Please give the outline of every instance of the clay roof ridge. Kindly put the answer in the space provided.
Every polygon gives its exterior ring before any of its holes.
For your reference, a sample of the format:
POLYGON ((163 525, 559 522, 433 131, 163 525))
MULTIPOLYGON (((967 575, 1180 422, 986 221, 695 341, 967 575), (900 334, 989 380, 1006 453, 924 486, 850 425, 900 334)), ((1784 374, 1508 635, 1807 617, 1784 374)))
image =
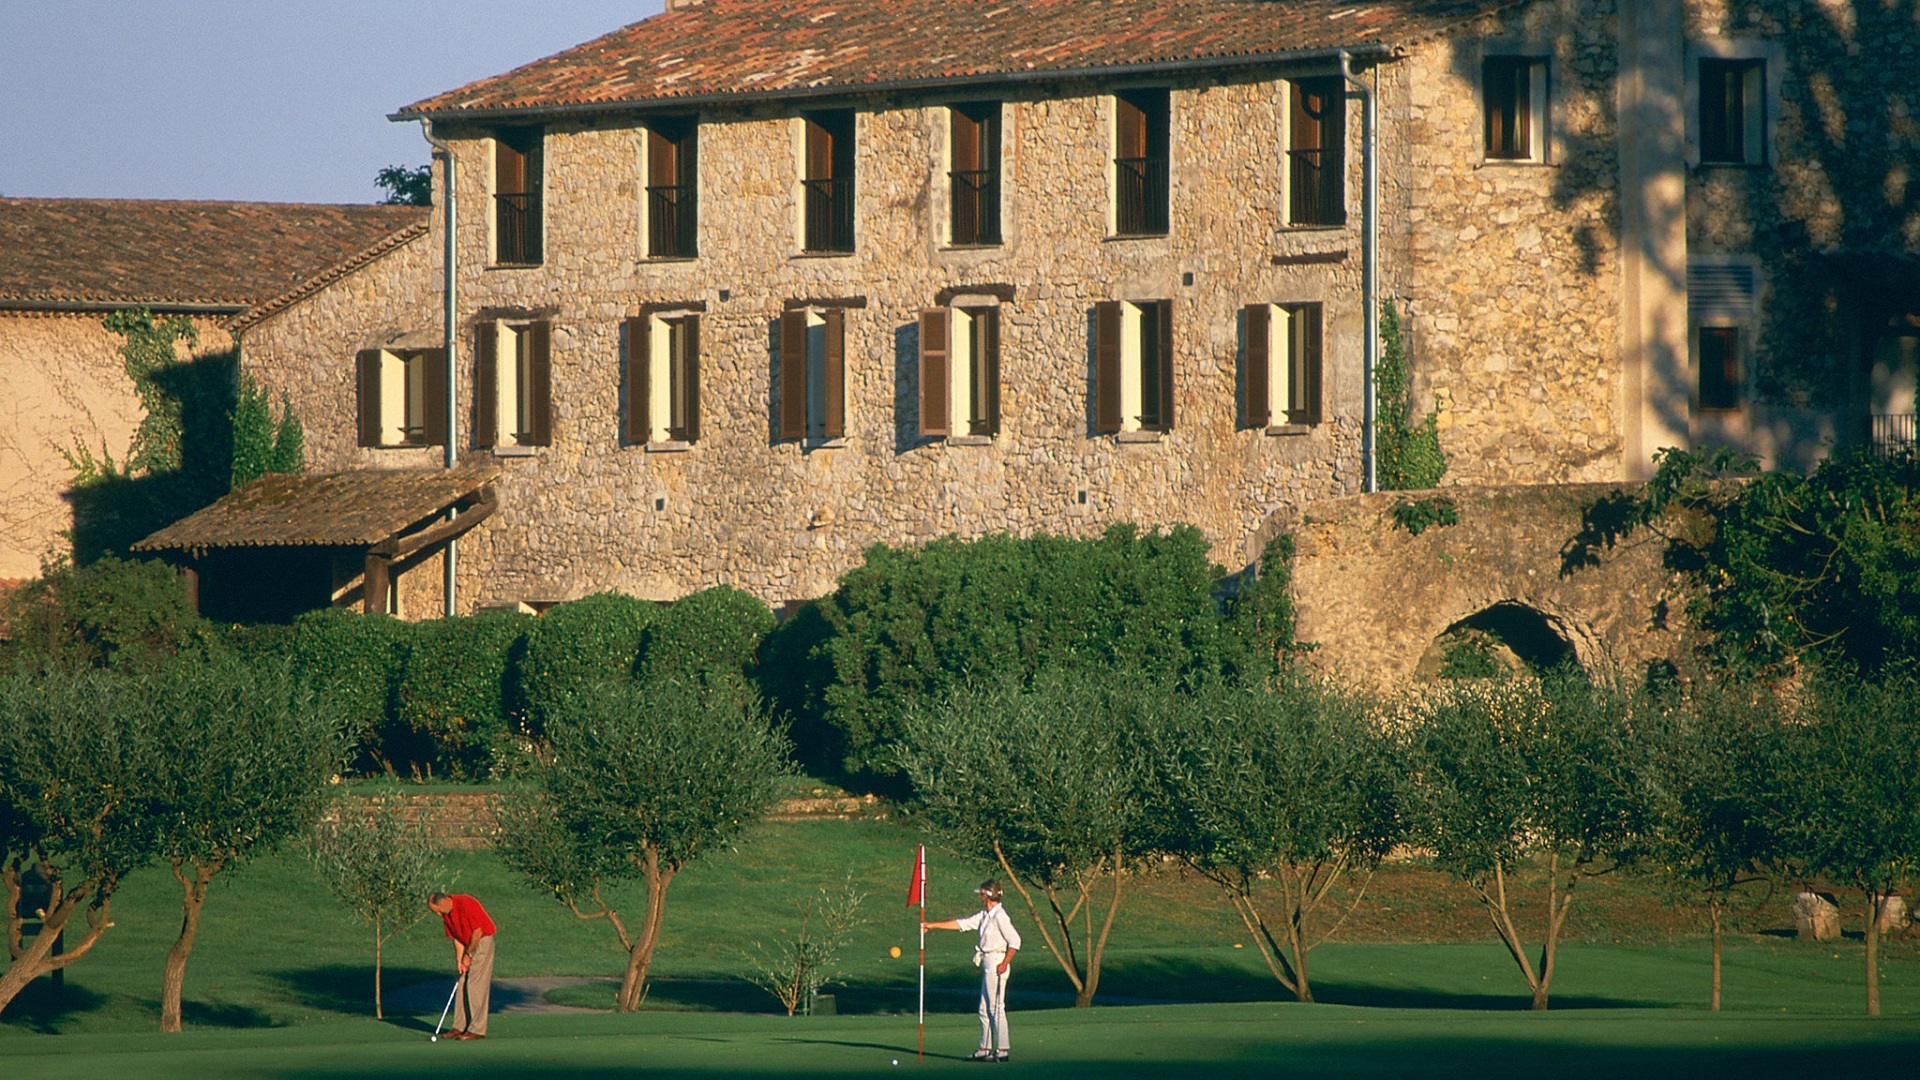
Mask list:
POLYGON ((430 221, 419 221, 392 233, 345 260, 308 278, 292 289, 224 320, 223 326, 230 330, 241 331, 263 322, 430 232, 430 221))

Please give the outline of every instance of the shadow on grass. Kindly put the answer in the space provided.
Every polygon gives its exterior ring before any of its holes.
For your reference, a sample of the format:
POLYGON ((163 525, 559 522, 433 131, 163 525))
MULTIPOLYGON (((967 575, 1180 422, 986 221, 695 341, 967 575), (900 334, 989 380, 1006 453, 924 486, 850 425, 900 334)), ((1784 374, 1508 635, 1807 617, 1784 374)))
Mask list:
POLYGON ((213 1005, 184 1000, 181 1007, 183 1024, 189 1027, 199 1027, 241 1029, 256 1029, 282 1026, 282 1022, 262 1011, 248 1007, 233 1005, 213 1005))
POLYGON ((63 1020, 95 1011, 106 1003, 107 997, 70 985, 55 990, 49 978, 43 976, 28 984, 7 1007, 6 1012, 0 1015, 0 1023, 25 1028, 41 1034, 55 1034, 63 1020))
MULTIPOLYGON (((281 983, 303 1004, 313 1008, 347 1015, 369 1017, 374 1015, 374 981, 371 967, 364 965, 330 965, 321 967, 284 970, 270 973, 270 977, 281 983)), ((411 1006, 403 1001, 396 1001, 396 990, 443 978, 444 972, 426 968, 388 966, 382 971, 383 1004, 388 1011, 404 1011, 411 1006)), ((440 994, 442 1001, 451 983, 442 981, 440 994)), ((434 1002, 433 1009, 438 1012, 440 1003, 434 1002)))

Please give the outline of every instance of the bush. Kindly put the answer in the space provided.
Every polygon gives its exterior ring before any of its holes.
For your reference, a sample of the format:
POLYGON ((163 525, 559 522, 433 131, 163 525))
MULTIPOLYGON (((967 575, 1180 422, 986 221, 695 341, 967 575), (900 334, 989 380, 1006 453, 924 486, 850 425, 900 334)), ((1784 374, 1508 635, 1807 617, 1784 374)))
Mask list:
POLYGON ((1281 657, 1304 648, 1294 637, 1295 619, 1291 590, 1291 575, 1295 544, 1292 534, 1281 534, 1269 540, 1263 549, 1257 575, 1249 580, 1244 574, 1240 585, 1226 605, 1227 621, 1246 649, 1242 677, 1264 678, 1273 674, 1281 657))
POLYGON ((797 759, 810 769, 828 775, 841 767, 846 748, 833 727, 825 722, 824 694, 834 674, 827 646, 833 633, 823 614, 823 600, 806 602, 766 634, 759 647, 755 667, 755 686, 772 709, 787 720, 797 759))
POLYGON ((1249 663, 1245 641, 1228 627, 1214 593, 1222 571, 1207 560, 1207 542, 1197 530, 1183 525, 1165 533, 1142 533, 1120 524, 1095 541, 1041 535, 1022 540, 1002 535, 971 541, 944 538, 917 550, 875 546, 820 609, 834 636, 822 645, 834 672, 823 695, 826 717, 844 747, 843 768, 877 779, 898 776, 888 757, 899 736, 898 715, 908 701, 945 692, 969 677, 1027 682, 1044 667, 1072 671, 1111 669, 1192 686, 1239 674, 1249 663))
POLYGON ((337 706, 342 724, 355 746, 355 767, 365 771, 392 771, 393 762, 383 747, 391 729, 392 703, 414 626, 383 615, 364 615, 337 607, 302 614, 294 624, 291 658, 294 669, 319 694, 337 706))
POLYGON ((416 624, 395 693, 395 716, 385 753, 390 761, 461 778, 480 778, 490 775, 496 762, 509 750, 518 711, 509 691, 511 665, 519 658, 534 617, 512 612, 486 612, 467 617, 447 618, 416 624))
POLYGON ((6 619, 12 638, 12 653, 30 663, 49 657, 71 663, 106 664, 156 653, 172 653, 193 642, 205 626, 188 601, 174 568, 160 560, 125 560, 109 556, 83 567, 62 566, 16 591, 7 602, 6 619))
POLYGON ((774 616, 760 600, 736 588, 721 586, 688 595, 667 607, 646 634, 641 674, 649 684, 672 681, 709 689, 723 689, 737 697, 747 691, 760 642, 773 628, 774 616))
POLYGON ((628 677, 634 674, 648 629, 659 619, 660 606, 624 594, 605 592, 560 605, 546 612, 530 629, 516 680, 520 700, 526 702, 528 724, 535 733, 543 731, 547 715, 554 702, 613 677, 628 677))

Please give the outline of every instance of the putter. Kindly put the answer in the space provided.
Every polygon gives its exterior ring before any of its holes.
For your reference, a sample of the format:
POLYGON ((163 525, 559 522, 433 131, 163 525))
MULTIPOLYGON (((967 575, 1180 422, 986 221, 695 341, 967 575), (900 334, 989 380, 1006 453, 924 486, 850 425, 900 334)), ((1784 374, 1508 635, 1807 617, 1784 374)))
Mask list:
POLYGON ((436 1042, 459 989, 461 977, 457 977, 438 1023, 437 1023, 433 1033, 430 1037, 430 1042, 436 1042))

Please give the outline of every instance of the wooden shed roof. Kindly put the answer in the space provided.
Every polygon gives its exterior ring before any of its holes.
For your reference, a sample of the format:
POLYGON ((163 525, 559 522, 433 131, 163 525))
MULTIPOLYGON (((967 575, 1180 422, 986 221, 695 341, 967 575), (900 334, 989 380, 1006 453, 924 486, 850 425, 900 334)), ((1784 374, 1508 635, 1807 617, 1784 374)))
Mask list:
POLYGON ((464 502, 488 501, 486 489, 498 470, 488 465, 450 470, 359 470, 321 474, 264 476, 232 492, 211 505, 156 532, 133 545, 134 551, 199 551, 212 548, 326 546, 331 547, 369 547, 386 542, 464 502))

